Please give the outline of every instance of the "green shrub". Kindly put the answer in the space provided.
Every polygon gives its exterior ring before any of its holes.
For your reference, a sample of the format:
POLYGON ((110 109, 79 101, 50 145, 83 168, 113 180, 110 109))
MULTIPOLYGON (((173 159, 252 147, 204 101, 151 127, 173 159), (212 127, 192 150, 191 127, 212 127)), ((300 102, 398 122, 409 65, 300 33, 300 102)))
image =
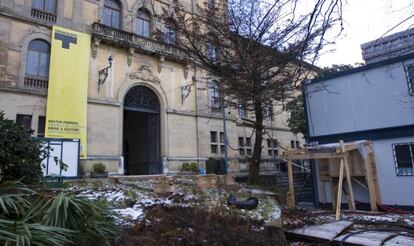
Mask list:
POLYGON ((194 162, 190 164, 190 167, 191 171, 198 172, 199 170, 198 164, 194 162))
POLYGON ((95 163, 93 166, 93 172, 98 174, 102 174, 106 172, 106 168, 104 164, 102 163, 95 163))
POLYGON ((84 166, 80 163, 79 162, 79 167, 78 174, 81 178, 85 176, 84 166))
POLYGON ((182 166, 181 170, 184 171, 198 172, 199 168, 198 169, 198 164, 193 162, 193 163, 184 162, 182 165, 182 166))
POLYGON ((0 112, 0 182, 19 180, 25 183, 35 183, 41 180, 43 175, 42 173, 41 162, 47 155, 47 149, 43 148, 42 142, 39 140, 31 137, 32 131, 28 131, 18 124, 17 124, 10 120, 6 119, 3 112, 0 112))
POLYGON ((189 171, 190 169, 190 164, 188 162, 184 162, 183 164, 182 162, 182 166, 181 170, 184 171, 189 171))

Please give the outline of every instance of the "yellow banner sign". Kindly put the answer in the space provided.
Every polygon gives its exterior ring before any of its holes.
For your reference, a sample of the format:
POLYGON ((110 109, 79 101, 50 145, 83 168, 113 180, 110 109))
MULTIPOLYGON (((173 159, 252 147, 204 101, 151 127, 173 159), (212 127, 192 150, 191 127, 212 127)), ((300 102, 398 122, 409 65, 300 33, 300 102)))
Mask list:
POLYGON ((90 35, 78 32, 57 26, 53 26, 51 49, 51 53, 47 104, 45 136, 49 138, 63 138, 80 139, 81 149, 81 158, 86 158, 87 130, 87 102, 88 80, 90 49, 90 45, 91 39, 90 35))

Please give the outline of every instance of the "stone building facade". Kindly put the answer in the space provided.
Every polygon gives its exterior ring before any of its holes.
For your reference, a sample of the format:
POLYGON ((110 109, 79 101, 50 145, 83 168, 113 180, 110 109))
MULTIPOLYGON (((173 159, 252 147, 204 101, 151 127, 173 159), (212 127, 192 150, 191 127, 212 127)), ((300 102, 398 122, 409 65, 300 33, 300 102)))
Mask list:
MULTIPOLYGON (((141 174, 174 173, 179 171, 183 162, 196 162, 203 166, 209 157, 222 158, 224 153, 223 132, 223 115, 217 104, 216 91, 211 82, 203 80, 203 72, 198 68, 184 62, 179 51, 169 44, 169 35, 162 41, 153 38, 154 29, 164 30, 156 16, 164 8, 168 9, 170 0, 0 0, 0 109, 6 116, 34 130, 34 135, 42 137, 44 133, 48 82, 48 69, 52 26, 56 25, 87 34, 92 36, 89 70, 87 115, 87 158, 80 160, 87 172, 91 165, 98 162, 104 163, 111 174, 141 174), (98 86, 99 71, 108 66, 108 57, 114 58, 104 83, 98 86)), ((229 164, 229 172, 247 172, 247 158, 251 153, 254 140, 252 129, 242 126, 240 118, 244 117, 253 118, 252 113, 236 108, 226 108, 229 164)), ((263 144, 263 167, 273 167, 272 152, 276 154, 278 147, 272 148, 271 135, 282 146, 294 148, 303 144, 303 138, 291 133, 286 123, 287 113, 283 111, 283 104, 275 102, 272 110, 275 117, 266 121, 267 131, 263 144)), ((201 0, 186 0, 182 2, 190 14, 194 12, 196 4, 202 4, 201 0)))

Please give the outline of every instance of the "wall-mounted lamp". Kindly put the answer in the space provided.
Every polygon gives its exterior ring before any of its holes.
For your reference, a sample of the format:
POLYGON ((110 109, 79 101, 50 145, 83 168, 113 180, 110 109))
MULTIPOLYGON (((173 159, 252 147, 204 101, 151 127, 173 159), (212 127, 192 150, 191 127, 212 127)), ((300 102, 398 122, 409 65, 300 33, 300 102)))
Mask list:
POLYGON ((98 92, 99 94, 100 86, 104 84, 108 76, 108 72, 111 67, 112 67, 113 59, 112 55, 111 54, 108 58, 108 64, 110 65, 102 69, 98 72, 98 78, 99 76, 98 83, 98 92))

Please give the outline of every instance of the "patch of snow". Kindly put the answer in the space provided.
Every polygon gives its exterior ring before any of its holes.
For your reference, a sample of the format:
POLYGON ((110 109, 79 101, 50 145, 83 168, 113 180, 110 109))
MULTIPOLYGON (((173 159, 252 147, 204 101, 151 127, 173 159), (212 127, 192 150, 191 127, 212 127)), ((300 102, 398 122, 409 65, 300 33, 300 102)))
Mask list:
POLYGON ((124 217, 126 217, 133 220, 136 220, 144 215, 144 213, 142 209, 134 206, 133 208, 117 209, 113 209, 113 211, 124 217))

